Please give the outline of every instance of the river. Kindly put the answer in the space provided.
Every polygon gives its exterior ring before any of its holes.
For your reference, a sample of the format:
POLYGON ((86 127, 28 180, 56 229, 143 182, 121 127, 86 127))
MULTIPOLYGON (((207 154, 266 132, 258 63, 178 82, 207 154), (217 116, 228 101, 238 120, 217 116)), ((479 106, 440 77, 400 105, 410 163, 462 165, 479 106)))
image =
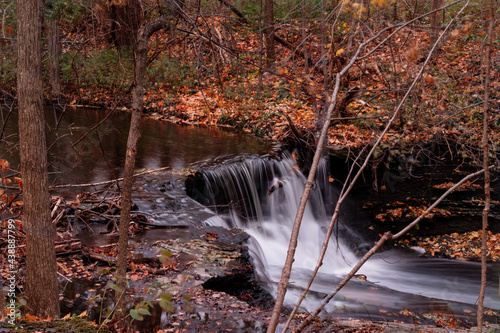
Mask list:
MULTIPOLYGON (((287 248, 291 227, 305 179, 290 155, 281 152, 278 144, 266 142, 250 136, 217 129, 175 125, 150 119, 142 119, 137 170, 170 167, 171 171, 135 185, 134 199, 141 211, 147 213, 155 223, 177 225, 196 223, 242 228, 252 236, 249 245, 262 285, 275 295, 287 248), (198 183, 188 188, 188 197, 183 179, 175 170, 199 170, 198 183), (173 214, 164 212, 173 207, 184 214, 173 214), (193 214, 193 207, 197 207, 199 213, 193 214)), ((418 252, 394 250, 380 252, 359 271, 367 280, 356 279, 349 283, 325 310, 337 316, 388 320, 401 319, 387 316, 405 310, 417 313, 448 313, 473 321, 479 288, 480 268, 478 263, 453 260, 421 258, 418 252)), ((122 172, 129 118, 128 113, 116 112, 96 130, 91 132, 76 145, 72 147, 91 127, 103 118, 103 110, 67 108, 64 113, 47 108, 46 112, 51 184, 92 183, 119 177, 122 172)), ((324 159, 318 173, 317 182, 305 215, 289 291, 285 302, 292 304, 305 284, 316 262, 329 218, 329 208, 338 196, 338 189, 328 181, 328 161, 324 159)), ((355 211, 355 202, 341 213, 337 237, 332 237, 330 249, 311 292, 303 305, 311 311, 359 259, 355 254, 368 246, 362 230, 351 228, 353 219, 360 218, 355 211)), ((18 168, 17 135, 16 115, 9 117, 0 146, 0 158, 9 160, 13 168, 18 168)), ((488 308, 500 309, 498 266, 491 265, 485 303, 488 308)), ((58 194, 73 196, 77 190, 59 190, 58 194)), ((7 119, 7 111, 2 110, 2 119, 7 119)))

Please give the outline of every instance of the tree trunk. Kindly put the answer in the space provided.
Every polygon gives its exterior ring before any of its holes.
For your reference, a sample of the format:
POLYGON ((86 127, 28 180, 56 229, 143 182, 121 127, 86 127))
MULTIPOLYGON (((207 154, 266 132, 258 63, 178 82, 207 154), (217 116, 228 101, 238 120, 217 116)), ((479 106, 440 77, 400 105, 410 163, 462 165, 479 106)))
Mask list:
POLYGON ((59 21, 57 17, 52 16, 47 20, 48 40, 48 57, 49 77, 51 89, 51 94, 52 100, 56 101, 60 99, 61 94, 60 69, 59 62, 61 51, 60 32, 59 21))
MULTIPOLYGON (((144 85, 144 81, 147 65, 148 41, 152 34, 168 25, 169 20, 165 17, 161 17, 141 27, 137 33, 134 52, 134 86, 132 94, 133 98, 132 105, 132 115, 127 144, 123 182, 121 196, 121 208, 118 249, 117 262, 117 283, 124 291, 126 282, 128 235, 128 230, 130 222, 130 213, 132 201, 132 193, 133 177, 140 133, 140 120, 143 107, 144 85)), ((117 300, 117 310, 121 307, 119 294, 117 300)))
POLYGON ((134 53, 134 86, 132 94, 133 98, 132 105, 132 113, 127 145, 122 189, 121 192, 121 213, 120 218, 117 266, 118 285, 125 289, 127 263, 128 245, 128 230, 130 222, 130 216, 132 201, 132 193, 133 177, 140 133, 140 122, 143 105, 144 87, 144 78, 146 69, 147 57, 147 39, 144 43, 138 36, 134 53))
MULTIPOLYGON (((431 33, 430 32, 431 37, 430 41, 432 46, 436 41, 438 37, 439 33, 439 11, 435 11, 437 12, 432 13, 430 17, 431 33)), ((431 3, 431 10, 435 10, 441 7, 441 1, 443 0, 432 0, 431 3)))
POLYGON ((267 67, 272 67, 274 63, 275 59, 275 52, 274 29, 274 17, 273 4, 273 0, 265 0, 265 5, 264 3, 265 8, 264 31, 266 38, 266 61, 267 67))
POLYGON ((302 17, 301 28, 302 36, 303 50, 305 62, 304 65, 305 74, 307 75, 309 72, 308 56, 307 43, 307 13, 307 5, 306 0, 302 0, 302 17))
POLYGON ((370 18, 371 4, 371 0, 363 0, 363 7, 365 11, 364 17, 367 23, 370 18))
POLYGON ((55 231, 50 217, 50 200, 48 188, 47 158, 42 95, 41 27, 42 23, 41 8, 41 1, 33 0, 17 0, 17 11, 18 35, 17 41, 18 49, 17 79, 19 110, 19 129, 21 168, 23 183, 23 199, 24 203, 23 226, 26 236, 26 297, 28 312, 33 315, 40 317, 49 317, 55 319, 60 317, 56 259, 54 244, 55 231))
POLYGON ((481 283, 478 301, 477 318, 478 332, 482 333, 483 320, 484 302, 487 279, 487 243, 488 219, 490 211, 491 200, 490 189, 490 173, 488 168, 489 164, 489 130, 490 108, 490 82, 492 43, 494 31, 495 15, 496 6, 495 5, 495 0, 490 0, 490 12, 489 25, 485 51, 486 55, 485 60, 484 102, 483 129, 483 136, 482 140, 483 150, 483 166, 485 170, 484 179, 484 184, 485 202, 482 217, 482 236, 481 259, 481 283))

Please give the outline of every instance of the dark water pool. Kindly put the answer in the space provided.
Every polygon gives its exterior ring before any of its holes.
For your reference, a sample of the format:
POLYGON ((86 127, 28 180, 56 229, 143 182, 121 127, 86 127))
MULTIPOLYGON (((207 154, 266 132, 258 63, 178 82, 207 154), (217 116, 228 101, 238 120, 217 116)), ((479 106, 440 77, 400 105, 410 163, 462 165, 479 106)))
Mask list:
MULTIPOLYGON (((116 111, 102 124, 77 144, 72 146, 96 124, 100 122, 107 111, 89 108, 67 107, 64 111, 46 107, 47 148, 49 146, 49 168, 51 184, 68 184, 89 183, 113 179, 121 176, 124 160, 130 117, 129 113, 116 111)), ((277 144, 269 143, 249 135, 239 134, 214 128, 207 128, 191 126, 182 126, 150 119, 142 119, 141 124, 141 135, 136 165, 137 169, 151 169, 169 166, 176 169, 189 168, 191 164, 221 156, 247 154, 267 154, 277 148, 277 144)), ((18 145, 17 111, 13 111, 9 117, 9 110, 1 109, 1 128, 5 126, 5 131, 0 142, 0 158, 8 160, 14 170, 19 168, 18 145)))

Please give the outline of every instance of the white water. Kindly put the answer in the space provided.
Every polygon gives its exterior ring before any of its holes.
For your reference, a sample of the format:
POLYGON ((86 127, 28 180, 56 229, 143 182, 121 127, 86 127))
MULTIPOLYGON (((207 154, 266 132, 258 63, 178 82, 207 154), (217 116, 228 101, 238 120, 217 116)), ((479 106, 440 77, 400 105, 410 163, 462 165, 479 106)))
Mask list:
MULTIPOLYGON (((220 167, 204 174, 210 185, 207 195, 224 199, 233 208, 219 212, 220 219, 210 222, 230 227, 242 228, 252 236, 249 245, 258 275, 274 296, 286 256, 292 227, 306 179, 294 164, 294 159, 285 158, 281 161, 254 158, 220 167)), ((473 311, 467 307, 476 303, 479 290, 480 269, 478 263, 451 261, 453 260, 419 258, 417 253, 408 253, 392 250, 373 256, 358 273, 366 275, 368 281, 355 280, 349 283, 327 308, 328 312, 342 313, 346 316, 369 317, 380 316, 379 310, 383 308, 397 312, 405 308, 423 312, 438 311, 442 313, 448 311, 455 313, 463 311, 473 311), (463 303, 458 305, 450 304, 442 300, 463 303)), ((317 262, 330 216, 326 217, 325 205, 331 205, 336 198, 336 188, 326 180, 326 166, 323 162, 318 173, 322 182, 315 185, 303 218, 289 289, 286 300, 289 305, 293 305, 308 280, 317 262)), ((323 296, 331 292, 342 278, 358 260, 354 253, 341 239, 337 241, 332 237, 326 257, 304 306, 309 310, 314 309, 323 296)), ((498 284, 492 282, 487 288, 485 306, 499 310, 498 284)), ((341 225, 349 222, 340 220, 341 225)))

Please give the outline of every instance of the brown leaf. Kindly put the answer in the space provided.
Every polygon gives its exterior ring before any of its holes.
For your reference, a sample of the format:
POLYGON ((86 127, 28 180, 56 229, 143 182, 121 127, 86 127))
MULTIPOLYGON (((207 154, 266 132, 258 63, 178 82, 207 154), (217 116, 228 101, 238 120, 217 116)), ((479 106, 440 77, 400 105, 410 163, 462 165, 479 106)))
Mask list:
POLYGON ((420 52, 418 48, 414 45, 410 47, 406 53, 406 55, 407 59, 411 62, 415 62, 420 56, 420 52))

